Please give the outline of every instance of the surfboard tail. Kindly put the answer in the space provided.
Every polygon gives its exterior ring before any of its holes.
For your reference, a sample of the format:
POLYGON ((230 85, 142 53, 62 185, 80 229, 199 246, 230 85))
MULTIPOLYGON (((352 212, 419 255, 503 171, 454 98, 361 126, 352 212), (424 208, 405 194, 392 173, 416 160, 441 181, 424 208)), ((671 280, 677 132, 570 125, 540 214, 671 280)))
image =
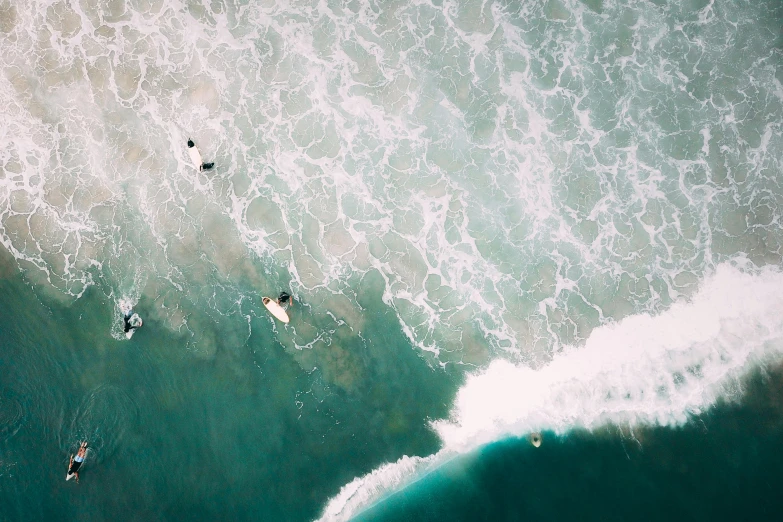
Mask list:
POLYGON ((195 168, 200 170, 203 163, 202 158, 199 151, 197 147, 193 146, 189 146, 187 150, 188 150, 188 154, 191 160, 192 164, 195 168))
POLYGON ((263 301, 264 305, 273 316, 279 320, 284 323, 288 323, 290 319, 289 318, 285 310, 278 304, 274 301, 265 297, 264 296, 263 301))

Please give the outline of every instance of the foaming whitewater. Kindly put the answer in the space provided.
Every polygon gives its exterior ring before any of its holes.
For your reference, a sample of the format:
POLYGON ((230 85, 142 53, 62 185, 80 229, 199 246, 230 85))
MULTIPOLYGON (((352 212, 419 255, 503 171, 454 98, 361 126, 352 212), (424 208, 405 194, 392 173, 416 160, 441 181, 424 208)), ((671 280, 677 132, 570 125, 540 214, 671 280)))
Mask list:
MULTIPOLYGON (((30 279, 73 299, 93 285, 114 299, 147 297, 164 326, 192 334, 217 318, 246 324, 236 304, 284 288, 326 310, 294 324, 283 341, 290 352, 340 347, 364 327, 361 307, 351 291, 368 273, 382 277, 381 300, 395 311, 403 332, 432 364, 483 364, 500 353, 545 362, 553 348, 583 340, 595 325, 633 313, 657 311, 691 289, 714 265, 743 252, 759 265, 780 261, 780 162, 783 134, 774 2, 626 6, 620 2, 461 2, 352 3, 344 8, 327 2, 213 3, 207 6, 172 0, 133 3, 47 2, 29 1, 0 4, 2 122, 0 160, 0 238, 30 279), (216 168, 206 173, 191 168, 184 143, 192 137, 216 168)), ((211 355, 206 333, 192 345, 211 355)), ((256 302, 252 314, 265 313, 256 302)))
POLYGON ((403 458, 349 484, 327 505, 321 520, 345 520, 378 498, 406 484, 450 458, 496 440, 545 430, 561 434, 576 428, 595 429, 609 424, 633 427, 644 425, 678 426, 715 404, 718 399, 733 400, 741 398, 743 376, 760 365, 778 361, 783 357, 783 273, 778 267, 749 272, 725 263, 703 282, 698 292, 657 315, 641 314, 595 329, 582 347, 565 347, 550 363, 538 369, 501 360, 493 361, 486 370, 469 376, 457 395, 450 419, 432 422, 444 445, 436 455, 420 459, 403 458))
POLYGON ((383 465, 366 476, 356 478, 341 489, 340 493, 328 503, 320 520, 347 520, 359 509, 367 506, 370 502, 408 482, 415 476, 419 476, 424 472, 443 461, 442 455, 436 455, 425 458, 404 456, 396 462, 383 465))
POLYGON ((657 316, 642 314, 629 317, 616 324, 602 326, 592 333, 583 347, 568 347, 554 357, 552 362, 537 370, 503 361, 494 361, 485 372, 470 376, 457 395, 451 421, 435 421, 434 426, 448 449, 462 451, 505 435, 516 435, 545 429, 561 433, 575 427, 592 429, 607 423, 630 424, 678 425, 715 403, 717 398, 737 398, 740 393, 739 378, 756 364, 765 362, 783 352, 783 275, 778 268, 768 268, 753 276, 729 265, 723 264, 690 300, 677 303, 657 316))
MULTIPOLYGON (((184 1, 0 0, 0 242, 36 289, 72 304, 91 288, 108 297, 106 335, 121 339, 120 303, 128 301, 144 313, 145 333, 162 327, 188 338, 187 347, 198 357, 215 358, 219 350, 241 354, 255 327, 275 338, 302 372, 353 399, 367 398, 373 367, 394 367, 396 354, 379 348, 389 315, 426 364, 459 372, 489 367, 488 377, 472 376, 455 405, 454 418, 433 425, 444 441, 444 455, 511 433, 613 422, 671 422, 698 395, 706 405, 731 372, 710 358, 696 335, 654 344, 631 339, 627 355, 588 357, 620 342, 596 348, 593 335, 617 336, 618 320, 661 322, 672 305, 725 277, 716 267, 739 256, 747 260, 742 269, 780 265, 783 257, 783 92, 779 46, 783 16, 779 0, 745 0, 631 3, 614 0, 383 1, 184 1), (300 305, 286 327, 271 323, 259 297, 288 290, 300 305), (523 382, 507 392, 524 396, 524 405, 505 411, 490 383, 523 382), (632 388, 622 377, 633 349, 650 352, 632 388), (189 137, 216 168, 206 173, 195 170, 186 156, 189 137), (588 364, 593 380, 575 370, 576 361, 588 364), (705 368, 726 370, 725 378, 704 372, 705 368), (369 362, 369 351, 385 364, 369 362)), ((355 482, 339 503, 352 504, 380 481, 413 476, 442 457, 425 457, 355 482)), ((711 348, 740 366, 739 349, 717 332, 711 348)))

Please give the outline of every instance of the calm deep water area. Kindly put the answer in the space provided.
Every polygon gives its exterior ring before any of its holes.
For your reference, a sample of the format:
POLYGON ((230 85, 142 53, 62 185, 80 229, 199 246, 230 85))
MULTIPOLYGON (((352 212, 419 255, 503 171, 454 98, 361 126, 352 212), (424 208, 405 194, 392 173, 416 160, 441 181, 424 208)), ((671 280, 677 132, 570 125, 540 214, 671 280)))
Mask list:
POLYGON ((0 520, 320 520, 778 520, 783 426, 783 3, 779 0, 514 0, 289 0, 0 0, 0 505, 0 520), (284 291, 293 297, 289 324, 275 320, 263 304, 284 291), (77 484, 64 479, 69 460, 84 439, 91 444, 77 484), (130 306, 144 321, 129 340, 124 334, 122 313, 130 306), (210 170, 193 163, 187 144, 192 139, 210 170))

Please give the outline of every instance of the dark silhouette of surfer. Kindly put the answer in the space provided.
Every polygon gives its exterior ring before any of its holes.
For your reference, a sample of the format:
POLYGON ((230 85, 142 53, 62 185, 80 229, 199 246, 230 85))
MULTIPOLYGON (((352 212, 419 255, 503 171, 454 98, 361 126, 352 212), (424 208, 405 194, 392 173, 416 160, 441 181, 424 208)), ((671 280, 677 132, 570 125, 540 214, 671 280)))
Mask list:
POLYGON ((276 302, 285 310, 293 306, 293 300, 289 294, 284 291, 280 293, 276 302))
POLYGON ((130 331, 137 328, 142 327, 143 323, 140 317, 131 309, 126 312, 123 317, 124 321, 124 331, 126 334, 130 331))
MULTIPOLYGON (((193 153, 194 151, 197 158, 201 159, 200 152, 195 148, 195 144, 192 139, 189 139, 187 143, 188 148, 194 150, 191 153, 191 157, 194 157, 193 153)), ((202 171, 212 169, 214 165, 214 162, 206 163, 202 162, 199 167, 199 170, 202 171)))

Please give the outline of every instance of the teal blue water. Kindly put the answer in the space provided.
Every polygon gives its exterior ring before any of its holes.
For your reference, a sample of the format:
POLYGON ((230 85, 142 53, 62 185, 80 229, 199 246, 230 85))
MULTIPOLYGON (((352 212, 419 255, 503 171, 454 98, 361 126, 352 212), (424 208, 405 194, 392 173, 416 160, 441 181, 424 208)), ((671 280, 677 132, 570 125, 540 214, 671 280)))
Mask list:
MULTIPOLYGON (((367 383, 354 396, 328 389, 316 373, 301 372, 263 325, 240 345, 218 342, 218 354, 213 360, 193 362, 183 338, 161 333, 152 320, 134 335, 133 344, 119 342, 95 332, 105 332, 110 322, 106 300, 90 292, 68 307, 45 302, 17 274, 0 280, 2 329, 0 400, 0 484, 4 520, 212 520, 225 517, 234 519, 303 520, 317 518, 326 499, 357 474, 372 468, 381 459, 394 460, 407 453, 428 454, 438 449, 435 435, 426 428, 425 418, 445 415, 452 379, 442 372, 436 373, 412 352, 401 334, 388 326, 363 344, 351 347, 361 355, 367 383), (69 457, 83 438, 91 444, 78 486, 64 480, 69 457), (394 367, 389 367, 387 351, 394 351, 394 367)), ((389 319, 381 309, 374 316, 378 329, 389 319)))
MULTIPOLYGON (((420 509, 401 501, 443 487, 427 479, 465 466, 468 479, 500 455, 529 451, 503 441, 542 431, 554 440, 533 458, 579 460, 592 443, 612 461, 627 439, 593 434, 643 430, 656 440, 696 440, 714 405, 744 400, 744 379, 783 361, 783 4, 779 1, 454 0, 376 1, 0 0, 0 499, 8 519, 125 519, 347 520, 374 505, 389 519, 420 509), (61 480, 69 455, 85 437, 93 444, 80 486, 61 480), (261 302, 285 290, 294 297, 290 323, 275 322, 261 302), (145 322, 130 341, 123 336, 120 310, 130 304, 145 322), (213 170, 192 165, 186 144, 191 138, 213 170)), ((509 491, 495 490, 492 469, 472 488, 461 481, 425 514, 459 517, 460 496, 508 506, 509 491)), ((661 477, 639 474, 653 497, 661 477)))
POLYGON ((777 519, 783 504, 778 492, 783 484, 778 471, 783 462, 780 450, 783 440, 783 413, 780 394, 783 375, 779 367, 762 376, 757 374, 746 381, 746 395, 741 403, 719 405, 679 429, 645 428, 634 430, 613 428, 593 433, 578 431, 563 437, 544 432, 542 445, 536 449, 526 440, 512 439, 492 444, 470 455, 458 458, 356 517, 356 521, 409 521, 430 520, 474 521, 561 520, 569 519, 614 521, 777 519))

